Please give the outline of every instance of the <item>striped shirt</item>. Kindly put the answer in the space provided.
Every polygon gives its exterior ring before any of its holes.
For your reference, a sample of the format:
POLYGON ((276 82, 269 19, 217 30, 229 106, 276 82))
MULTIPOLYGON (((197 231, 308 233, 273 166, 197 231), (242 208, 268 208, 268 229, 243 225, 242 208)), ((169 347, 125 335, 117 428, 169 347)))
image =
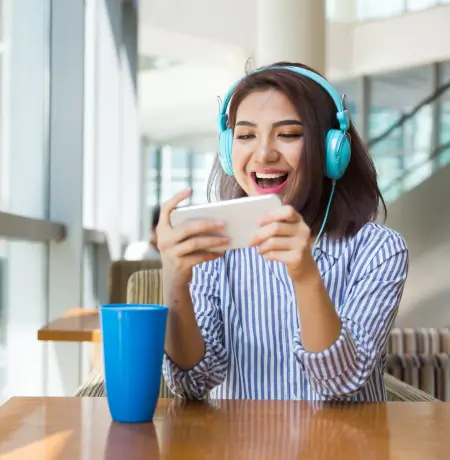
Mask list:
POLYGON ((204 398, 207 394, 214 399, 248 399, 386 401, 386 392, 383 381, 386 361, 386 346, 389 334, 397 313, 408 269, 408 251, 403 238, 396 232, 378 224, 368 223, 353 237, 336 240, 323 236, 315 251, 314 257, 326 288, 341 320, 342 328, 338 340, 328 349, 315 353, 306 351, 302 345, 301 328, 293 284, 287 273, 286 266, 279 262, 268 262, 253 248, 228 251, 223 258, 194 267, 190 289, 197 321, 205 342, 205 355, 201 362, 189 370, 182 370, 165 355, 163 371, 167 383, 172 392, 178 396, 190 399, 204 398))

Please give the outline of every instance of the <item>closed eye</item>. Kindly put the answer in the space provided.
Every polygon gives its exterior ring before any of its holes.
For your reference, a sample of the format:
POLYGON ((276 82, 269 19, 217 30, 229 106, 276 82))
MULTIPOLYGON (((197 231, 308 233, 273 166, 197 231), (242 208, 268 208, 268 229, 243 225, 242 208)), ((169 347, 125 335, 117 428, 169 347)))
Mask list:
POLYGON ((285 138, 299 138, 303 136, 303 134, 301 133, 282 133, 278 136, 285 138))
POLYGON ((240 140, 245 140, 250 139, 255 137, 255 135, 253 134, 246 134, 242 135, 239 135, 235 137, 240 140))
MULTIPOLYGON (((278 136, 287 139, 297 139, 303 136, 303 133, 282 133, 278 136)), ((238 135, 237 134, 236 139, 241 140, 247 140, 252 139, 256 137, 254 134, 241 134, 243 135, 238 135)))

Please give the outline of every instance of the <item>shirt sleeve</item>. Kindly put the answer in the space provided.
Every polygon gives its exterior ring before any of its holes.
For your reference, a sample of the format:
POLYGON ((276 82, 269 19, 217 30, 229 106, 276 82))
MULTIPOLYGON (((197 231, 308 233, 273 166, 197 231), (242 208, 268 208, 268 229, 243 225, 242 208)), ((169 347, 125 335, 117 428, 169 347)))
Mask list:
POLYGON ((190 284, 190 290, 196 319, 205 343, 205 353, 203 359, 191 369, 185 370, 179 368, 165 353, 163 364, 163 374, 169 388, 176 396, 188 399, 203 399, 211 389, 221 384, 225 379, 228 363, 228 356, 224 344, 224 337, 222 317, 220 310, 218 260, 193 267, 193 278, 190 284))
POLYGON ((338 309, 342 324, 340 336, 329 349, 316 353, 306 351, 302 345, 300 331, 294 339, 293 351, 298 361, 308 376, 311 385, 315 392, 328 399, 340 399, 354 395, 364 387, 385 352, 388 338, 399 307, 408 270, 408 251, 402 236, 393 233, 381 243, 375 251, 372 245, 366 252, 359 255, 355 262, 357 266, 367 260, 365 269, 359 270, 363 275, 349 283, 348 291, 338 309))

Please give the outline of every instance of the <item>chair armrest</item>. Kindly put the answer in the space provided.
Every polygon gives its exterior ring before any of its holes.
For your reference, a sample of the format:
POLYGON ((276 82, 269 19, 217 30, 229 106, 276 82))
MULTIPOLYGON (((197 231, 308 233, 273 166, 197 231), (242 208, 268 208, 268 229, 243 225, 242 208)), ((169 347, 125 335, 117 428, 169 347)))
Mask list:
POLYGON ((89 375, 86 381, 80 386, 76 392, 75 397, 101 397, 106 396, 103 371, 99 369, 94 369, 89 375))
MULTIPOLYGON (((426 401, 435 402, 439 400, 426 393, 403 382, 388 374, 384 374, 384 379, 389 401, 426 401)), ((94 370, 84 384, 80 386, 76 393, 76 397, 102 397, 106 396, 103 371, 98 370, 94 370)), ((160 397, 167 398, 174 397, 168 392, 164 391, 164 382, 161 382, 161 388, 160 397)))
POLYGON ((438 402, 439 400, 419 389, 415 388, 396 378, 391 375, 386 373, 384 376, 384 381, 386 388, 388 396, 388 401, 394 401, 413 402, 411 401, 421 402, 425 401, 432 402, 438 402))
MULTIPOLYGON (((106 397, 106 391, 104 378, 104 374, 102 370, 97 369, 92 371, 86 380, 78 389, 75 394, 76 397, 106 397)), ((161 378, 159 398, 167 398, 169 399, 174 397, 167 386, 165 382, 164 378, 161 378)))

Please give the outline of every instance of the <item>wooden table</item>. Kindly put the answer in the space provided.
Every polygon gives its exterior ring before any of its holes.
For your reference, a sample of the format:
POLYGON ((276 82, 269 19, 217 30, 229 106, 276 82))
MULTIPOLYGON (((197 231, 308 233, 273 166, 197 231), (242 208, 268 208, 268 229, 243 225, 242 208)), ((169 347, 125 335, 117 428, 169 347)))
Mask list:
POLYGON ((450 403, 408 403, 325 405, 296 401, 217 401, 190 403, 174 400, 160 400, 153 423, 134 425, 112 423, 105 398, 13 398, 0 408, 0 459, 5 460, 111 460, 158 459, 213 460, 220 459, 289 460, 293 459, 316 460, 442 460, 450 458, 450 403))
POLYGON ((38 340, 45 341, 85 342, 101 343, 101 337, 99 319, 99 313, 97 309, 92 309, 74 308, 69 310, 59 317, 42 328, 38 332, 38 340))

